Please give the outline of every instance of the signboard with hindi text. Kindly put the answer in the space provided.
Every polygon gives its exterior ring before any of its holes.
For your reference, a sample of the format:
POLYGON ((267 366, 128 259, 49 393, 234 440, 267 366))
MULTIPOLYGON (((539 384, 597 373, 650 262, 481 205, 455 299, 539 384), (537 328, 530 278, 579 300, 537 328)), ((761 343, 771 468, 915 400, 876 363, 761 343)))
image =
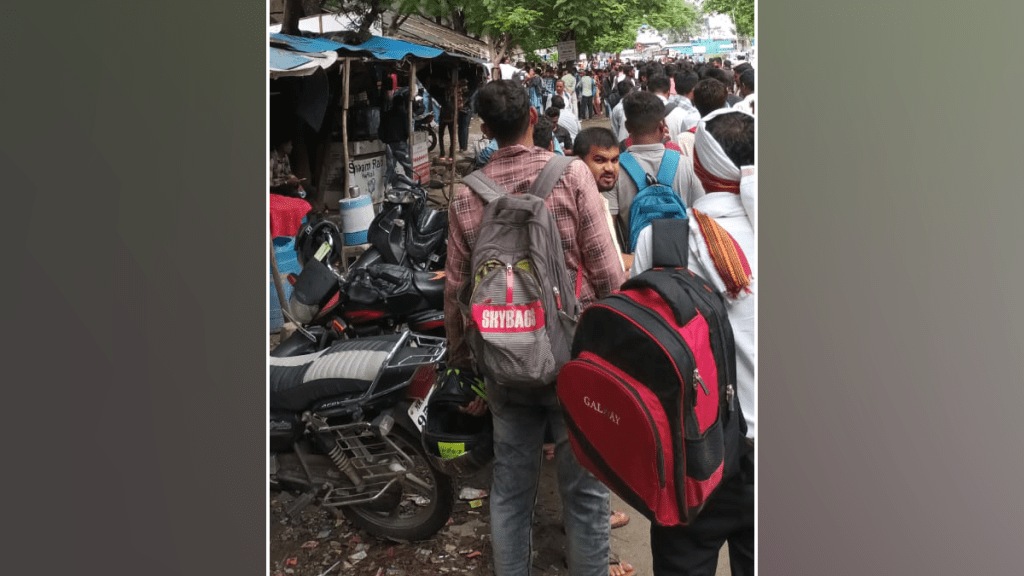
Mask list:
POLYGON ((557 45, 558 58, 559 62, 567 62, 565 61, 573 62, 576 60, 577 56, 575 41, 570 41, 558 42, 557 45))

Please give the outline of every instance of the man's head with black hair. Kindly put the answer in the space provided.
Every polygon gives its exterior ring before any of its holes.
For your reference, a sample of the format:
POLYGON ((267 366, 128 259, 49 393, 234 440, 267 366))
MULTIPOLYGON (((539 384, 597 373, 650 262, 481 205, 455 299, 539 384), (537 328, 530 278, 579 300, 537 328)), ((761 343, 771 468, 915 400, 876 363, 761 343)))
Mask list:
POLYGON ((755 72, 752 68, 745 71, 739 76, 738 81, 740 91, 740 95, 745 97, 755 91, 755 72))
POLYGON ((719 81, 728 88, 732 87, 733 81, 728 72, 720 68, 709 68, 706 74, 706 78, 713 78, 719 81))
POLYGON ((721 57, 714 57, 710 59, 710 61, 711 65, 716 68, 721 68, 723 62, 721 57))
POLYGON ((482 128, 486 135, 495 139, 500 146, 511 145, 522 139, 530 127, 531 117, 537 113, 532 111, 527 92, 518 82, 511 80, 497 80, 484 85, 477 93, 477 109, 483 123, 482 128))
POLYGON ((665 126, 664 121, 664 113, 665 105, 653 92, 635 91, 627 95, 623 100, 623 110, 625 117, 625 126, 634 142, 656 133, 661 137, 665 126))
POLYGON ((670 82, 667 76, 658 74, 660 75, 654 75, 649 78, 647 83, 647 87, 649 91, 659 95, 667 96, 670 90, 671 86, 670 82))
POLYGON ((614 134, 609 129, 601 127, 590 127, 580 131, 573 144, 573 153, 575 157, 581 158, 591 171, 597 184, 599 191, 605 192, 613 189, 618 179, 620 151, 619 144, 614 134))
POLYGON ((566 104, 565 105, 565 100, 562 96, 558 95, 552 96, 549 108, 554 108, 558 110, 564 109, 566 104))
POLYGON ((740 75, 747 70, 752 70, 753 66, 748 62, 742 62, 732 69, 738 75, 740 75))
POLYGON ((715 110, 725 107, 727 100, 727 88, 723 83, 713 78, 706 78, 699 81, 694 88, 694 92, 693 103, 702 117, 715 110))
POLYGON ((729 113, 723 113, 706 122, 705 129, 718 143, 736 167, 755 165, 755 122, 753 116, 737 111, 729 113))
POLYGON ((692 100, 692 93, 697 83, 700 79, 696 73, 691 70, 679 71, 675 76, 675 87, 678 94, 688 97, 692 100))
POLYGON ((616 89, 620 98, 624 98, 628 94, 634 89, 634 85, 633 81, 628 78, 621 81, 616 85, 616 89))
POLYGON ((533 141, 534 145, 550 151, 554 151, 553 140, 553 135, 554 125, 548 117, 542 115, 537 121, 534 127, 533 134, 533 141))

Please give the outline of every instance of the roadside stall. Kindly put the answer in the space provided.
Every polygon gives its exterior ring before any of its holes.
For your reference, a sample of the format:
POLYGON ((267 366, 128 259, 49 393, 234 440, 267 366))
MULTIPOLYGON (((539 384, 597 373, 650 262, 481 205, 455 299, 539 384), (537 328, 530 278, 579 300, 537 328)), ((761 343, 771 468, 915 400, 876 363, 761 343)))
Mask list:
MULTIPOLYGON (((366 243, 366 229, 383 201, 391 171, 396 169, 396 157, 408 159, 400 170, 412 170, 423 184, 432 180, 426 132, 412 130, 418 94, 424 86, 458 85, 459 72, 474 77, 480 73, 477 60, 399 39, 374 36, 361 44, 345 43, 344 37, 316 38, 271 34, 269 54, 270 131, 271 143, 290 137, 292 171, 315 192, 306 199, 315 216, 338 220, 346 245, 356 251, 366 243), (403 108, 392 107, 393 96, 401 90, 403 108)), ((278 263, 282 250, 271 250, 272 294, 271 313, 279 303, 285 318, 290 287, 281 279, 294 270, 279 270, 278 263)), ((302 219, 296 206, 297 198, 275 198, 272 193, 271 222, 289 221, 281 230, 299 229, 302 219)), ((446 187, 454 188, 452 176, 446 187)), ((271 330, 278 328, 272 318, 271 330)))

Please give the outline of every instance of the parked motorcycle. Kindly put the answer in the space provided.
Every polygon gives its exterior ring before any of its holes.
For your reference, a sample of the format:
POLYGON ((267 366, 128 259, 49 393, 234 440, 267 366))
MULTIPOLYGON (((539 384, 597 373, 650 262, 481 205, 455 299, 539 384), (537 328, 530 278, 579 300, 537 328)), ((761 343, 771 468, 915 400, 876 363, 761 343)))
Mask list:
POLYGON ((406 267, 377 262, 352 270, 347 277, 340 277, 318 260, 308 262, 299 275, 289 275, 289 281, 293 283, 293 291, 289 300, 290 320, 299 326, 298 330, 280 344, 297 349, 306 348, 306 342, 316 342, 314 349, 322 349, 341 339, 389 334, 405 328, 427 336, 444 336, 444 271, 415 271, 406 267))
POLYGON ((424 90, 418 93, 413 105, 414 131, 423 131, 427 133, 428 143, 428 151, 433 151, 437 145, 438 137, 438 116, 440 108, 439 103, 435 100, 424 90))
POLYGON ((368 241, 373 249, 363 253, 352 266, 359 268, 378 261, 407 267, 417 270, 443 270, 447 254, 448 218, 447 211, 430 206, 427 190, 422 184, 396 172, 382 203, 380 211, 371 222, 368 229, 368 241))
POLYGON ((295 505, 287 511, 292 514, 314 502, 340 511, 352 524, 374 535, 400 541, 428 539, 445 526, 454 505, 452 480, 432 467, 421 443, 420 430, 408 415, 414 392, 420 395, 437 380, 438 364, 445 354, 445 339, 404 332, 396 334, 339 341, 321 350, 314 341, 303 347, 277 348, 270 354, 270 484, 273 490, 290 490, 300 493, 295 505))

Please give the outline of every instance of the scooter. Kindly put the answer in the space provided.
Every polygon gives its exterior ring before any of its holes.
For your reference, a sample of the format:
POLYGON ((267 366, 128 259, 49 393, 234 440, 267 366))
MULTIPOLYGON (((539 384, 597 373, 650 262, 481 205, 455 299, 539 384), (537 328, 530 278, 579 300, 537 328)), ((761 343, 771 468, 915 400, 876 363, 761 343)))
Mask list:
POLYGON ((378 537, 401 541, 427 540, 445 526, 454 506, 452 479, 431 467, 420 439, 420 429, 408 415, 415 396, 435 383, 445 351, 445 339, 402 332, 397 334, 346 340, 318 350, 313 342, 303 349, 276 347, 269 358, 270 378, 270 464, 269 477, 271 489, 295 491, 300 495, 286 513, 293 514, 313 503, 339 511, 354 525, 378 537))

